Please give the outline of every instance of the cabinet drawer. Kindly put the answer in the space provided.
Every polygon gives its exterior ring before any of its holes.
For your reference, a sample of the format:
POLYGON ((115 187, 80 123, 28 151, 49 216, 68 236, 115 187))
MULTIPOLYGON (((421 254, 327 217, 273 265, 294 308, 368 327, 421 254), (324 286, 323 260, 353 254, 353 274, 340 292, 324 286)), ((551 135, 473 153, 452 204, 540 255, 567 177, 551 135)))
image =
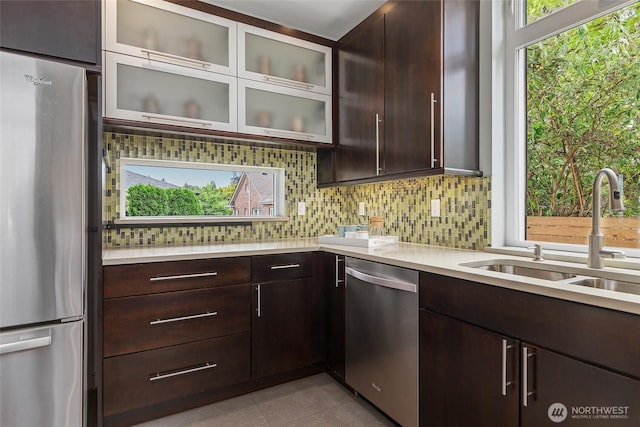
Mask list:
POLYGON ((252 269, 253 283, 293 279, 311 276, 312 272, 312 253, 291 253, 285 254, 254 256, 252 260, 252 269))
POLYGON ((237 258, 230 258, 153 263, 113 266, 104 267, 104 298, 108 298, 156 293, 227 285, 249 283, 251 279, 250 272, 250 257, 239 257, 237 258))
POLYGON ((248 332, 226 337, 212 339, 128 355, 104 359, 104 415, 108 416, 149 405, 187 396, 245 380, 250 378, 250 335, 248 332))
POLYGON ((217 288, 174 292, 152 295, 129 297, 106 300, 103 307, 104 325, 103 350, 106 357, 146 350, 214 337, 233 334, 250 330, 251 293, 249 284, 217 288))

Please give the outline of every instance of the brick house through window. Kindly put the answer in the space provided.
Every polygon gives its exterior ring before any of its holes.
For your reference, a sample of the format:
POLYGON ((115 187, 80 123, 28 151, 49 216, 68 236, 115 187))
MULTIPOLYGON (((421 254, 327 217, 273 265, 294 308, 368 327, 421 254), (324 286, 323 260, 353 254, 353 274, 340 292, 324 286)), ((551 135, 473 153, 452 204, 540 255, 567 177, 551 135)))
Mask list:
POLYGON ((233 210, 235 216, 239 216, 243 215, 248 216, 260 216, 273 215, 274 211, 274 178, 273 174, 257 172, 243 172, 232 196, 229 205, 233 210))

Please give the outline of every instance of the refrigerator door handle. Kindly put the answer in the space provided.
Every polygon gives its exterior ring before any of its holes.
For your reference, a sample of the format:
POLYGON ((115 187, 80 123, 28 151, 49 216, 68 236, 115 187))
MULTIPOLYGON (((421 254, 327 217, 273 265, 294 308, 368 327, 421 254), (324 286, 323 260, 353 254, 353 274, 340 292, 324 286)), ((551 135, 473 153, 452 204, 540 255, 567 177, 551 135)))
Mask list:
POLYGON ((51 336, 42 337, 9 343, 0 345, 0 355, 39 348, 46 347, 51 345, 51 336))

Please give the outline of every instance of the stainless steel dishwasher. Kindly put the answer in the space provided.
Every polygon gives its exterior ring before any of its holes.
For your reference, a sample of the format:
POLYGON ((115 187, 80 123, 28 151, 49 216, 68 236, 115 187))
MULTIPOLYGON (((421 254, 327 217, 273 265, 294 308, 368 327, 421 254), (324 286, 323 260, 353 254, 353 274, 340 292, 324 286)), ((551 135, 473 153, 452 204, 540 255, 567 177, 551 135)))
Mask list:
POLYGON ((418 293, 418 272, 388 265, 346 257, 346 297, 345 382, 404 427, 418 427, 418 293))

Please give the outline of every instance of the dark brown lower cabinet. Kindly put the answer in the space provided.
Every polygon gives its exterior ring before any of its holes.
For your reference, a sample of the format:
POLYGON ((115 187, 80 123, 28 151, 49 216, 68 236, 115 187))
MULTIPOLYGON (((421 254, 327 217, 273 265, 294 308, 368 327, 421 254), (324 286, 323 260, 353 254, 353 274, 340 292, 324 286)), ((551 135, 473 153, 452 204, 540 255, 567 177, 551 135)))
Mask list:
POLYGON ((438 275, 422 274, 420 292, 420 425, 432 427, 447 426, 535 427, 556 425, 585 427, 612 426, 628 427, 640 425, 640 379, 637 374, 640 358, 638 344, 640 319, 634 315, 438 275))
POLYGON ((502 336, 468 324, 421 309, 420 314, 420 425, 432 427, 469 426, 513 427, 518 425, 519 412, 517 343, 502 336))
MULTIPOLYGON (((593 426, 630 427, 640 425, 640 381, 528 344, 522 343, 520 348, 522 365, 521 374, 523 379, 521 413, 521 427, 533 427, 552 425, 588 427, 593 426), (525 384, 524 378, 526 374, 527 380, 525 384)), ((588 332, 584 337, 588 340, 588 332)))
POLYGON ((325 270, 325 281, 327 300, 327 341, 326 364, 328 371, 342 379, 345 377, 345 271, 344 256, 327 253, 324 254, 325 270))
POLYGON ((299 279, 270 282, 253 285, 253 292, 252 299, 253 313, 251 325, 252 345, 252 377, 257 378, 297 369, 311 364, 312 339, 311 318, 311 293, 312 277, 299 279))
POLYGON ((140 352, 105 359, 103 372, 104 402, 104 417, 163 402, 194 395, 226 385, 250 379, 250 333, 244 333, 140 352))

